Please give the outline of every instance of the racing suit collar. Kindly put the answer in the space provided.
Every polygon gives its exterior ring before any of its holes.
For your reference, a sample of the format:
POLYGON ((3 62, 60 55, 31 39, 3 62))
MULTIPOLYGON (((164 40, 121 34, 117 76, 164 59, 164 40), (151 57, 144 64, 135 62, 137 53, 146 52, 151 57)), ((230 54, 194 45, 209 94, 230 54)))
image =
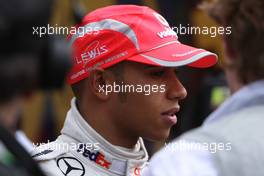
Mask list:
MULTIPOLYGON (((140 146, 140 150, 131 151, 129 150, 125 150, 121 147, 114 146, 106 140, 91 127, 83 118, 79 112, 76 106, 76 100, 74 97, 71 102, 71 108, 68 112, 66 118, 63 129, 61 130, 61 134, 62 134, 60 138, 69 139, 70 141, 74 140, 77 143, 84 143, 84 144, 88 143, 90 144, 99 143, 99 153, 103 155, 105 159, 105 161, 109 161, 110 164, 108 170, 116 174, 125 175, 130 175, 132 169, 139 169, 144 168, 146 163, 148 159, 148 155, 141 137, 136 144, 140 146)), ((80 155, 83 153, 75 153, 80 155)))

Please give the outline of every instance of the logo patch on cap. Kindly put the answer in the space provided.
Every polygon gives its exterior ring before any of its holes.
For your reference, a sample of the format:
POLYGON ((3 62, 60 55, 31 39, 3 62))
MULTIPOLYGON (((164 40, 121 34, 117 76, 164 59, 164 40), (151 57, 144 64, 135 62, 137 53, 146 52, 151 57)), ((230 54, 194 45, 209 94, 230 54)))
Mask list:
POLYGON ((169 24, 164 17, 159 14, 155 12, 153 12, 153 14, 160 23, 165 26, 165 28, 164 26, 165 30, 157 33, 158 36, 163 39, 163 38, 170 37, 174 37, 178 38, 176 32, 172 30, 169 24))
POLYGON ((84 66, 90 61, 98 57, 103 54, 104 54, 108 52, 108 50, 106 45, 101 45, 99 41, 95 41, 93 42, 86 47, 85 51, 81 54, 81 58, 80 58, 76 60, 77 64, 84 63, 84 66))

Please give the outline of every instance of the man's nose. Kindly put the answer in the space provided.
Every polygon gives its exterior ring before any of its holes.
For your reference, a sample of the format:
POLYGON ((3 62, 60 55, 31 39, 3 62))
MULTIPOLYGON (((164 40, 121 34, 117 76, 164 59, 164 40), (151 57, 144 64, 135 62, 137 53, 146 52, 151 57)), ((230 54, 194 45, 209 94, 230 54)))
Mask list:
POLYGON ((187 92, 185 88, 180 81, 176 76, 174 76, 168 81, 167 86, 167 98, 171 100, 180 100, 184 99, 187 95, 187 92))

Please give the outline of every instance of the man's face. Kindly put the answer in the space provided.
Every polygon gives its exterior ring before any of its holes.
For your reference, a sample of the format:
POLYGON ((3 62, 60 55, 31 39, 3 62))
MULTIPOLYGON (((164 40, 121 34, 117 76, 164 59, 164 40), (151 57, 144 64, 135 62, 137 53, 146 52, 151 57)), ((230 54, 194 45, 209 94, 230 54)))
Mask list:
POLYGON ((123 92, 117 93, 111 105, 113 106, 112 111, 114 120, 119 128, 123 128, 122 130, 127 136, 135 137, 140 136, 152 140, 163 140, 168 137, 171 127, 177 122, 177 118, 175 114, 179 111, 179 100, 185 98, 187 94, 185 89, 179 81, 175 72, 175 68, 156 67, 132 62, 125 62, 121 77, 122 82, 119 81, 119 85, 123 85, 123 92), (135 91, 128 92, 128 87, 125 91, 125 85, 134 85, 135 91))

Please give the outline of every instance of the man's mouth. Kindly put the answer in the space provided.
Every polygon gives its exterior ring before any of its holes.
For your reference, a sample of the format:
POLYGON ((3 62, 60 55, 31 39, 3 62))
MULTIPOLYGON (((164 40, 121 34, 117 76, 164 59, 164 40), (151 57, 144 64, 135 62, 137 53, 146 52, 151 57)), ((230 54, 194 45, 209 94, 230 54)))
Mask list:
POLYGON ((163 119, 167 121, 170 125, 173 125, 177 123, 177 118, 176 113, 179 111, 180 107, 175 107, 177 108, 173 108, 169 110, 162 113, 161 114, 163 119))
POLYGON ((171 116, 176 115, 177 111, 178 113, 180 109, 179 105, 178 107, 172 108, 169 110, 162 113, 160 114, 163 115, 170 115, 171 116))

